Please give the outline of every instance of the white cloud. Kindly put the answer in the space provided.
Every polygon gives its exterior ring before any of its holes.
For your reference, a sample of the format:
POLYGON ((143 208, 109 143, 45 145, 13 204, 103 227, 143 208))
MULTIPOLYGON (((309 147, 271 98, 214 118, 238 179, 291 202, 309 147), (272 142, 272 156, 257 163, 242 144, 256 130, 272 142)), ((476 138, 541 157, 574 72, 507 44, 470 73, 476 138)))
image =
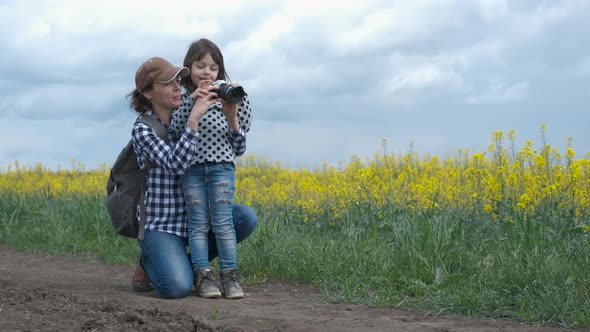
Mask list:
MULTIPOLYGON (((582 0, 538 1, 479 0, 405 1, 370 0, 364 1, 283 1, 261 0, 241 1, 219 0, 212 3, 190 0, 168 1, 110 0, 90 2, 53 0, 49 1, 2 1, 0 15, 0 30, 11 32, 0 35, 4 48, 0 58, 0 123, 27 124, 36 133, 30 137, 44 142, 39 147, 25 139, 19 147, 0 142, 0 159, 8 160, 18 157, 68 163, 73 156, 86 161, 108 161, 121 147, 111 137, 128 137, 132 115, 123 97, 134 87, 133 74, 143 60, 158 54, 179 65, 190 41, 207 36, 221 47, 231 79, 244 84, 253 102, 253 130, 249 135, 249 152, 288 161, 293 165, 347 159, 353 154, 370 156, 379 149, 382 138, 388 138, 401 150, 413 140, 423 153, 456 148, 447 145, 465 141, 460 132, 473 126, 472 108, 488 113, 499 104, 507 114, 518 108, 522 116, 541 113, 549 120, 562 121, 564 112, 579 112, 575 116, 585 119, 590 72, 590 48, 579 39, 590 32, 590 2, 582 0), (84 148, 83 142, 99 141, 104 130, 113 134, 103 143, 94 143, 95 153, 84 148), (566 100, 569 108, 556 117, 554 109, 566 100), (450 123, 441 114, 470 125, 450 123)), ((485 123, 472 131, 483 136, 485 150, 491 124, 485 123)), ((553 126, 573 130, 571 125, 549 122, 553 126)))
POLYGON ((387 153, 397 154, 407 152, 411 144, 417 152, 424 154, 444 146, 446 140, 443 136, 430 133, 426 130, 402 129, 395 130, 385 122, 374 123, 370 131, 362 130, 357 123, 343 121, 323 122, 316 120, 301 122, 279 123, 264 120, 256 122, 253 126, 251 138, 249 138, 247 154, 267 157, 273 160, 280 160, 285 165, 296 168, 306 166, 320 166, 324 161, 333 166, 338 166, 347 163, 353 155, 363 159, 372 158, 375 153, 383 151, 382 140, 387 139, 387 153), (413 135, 409 136, 407 131, 412 131, 413 135))
POLYGON ((241 57, 255 57, 262 53, 263 55, 273 51, 274 44, 281 38, 288 38, 288 34, 293 31, 294 25, 293 19, 288 13, 280 12, 272 15, 266 18, 253 30, 244 38, 229 45, 227 49, 231 52, 239 52, 241 57))
POLYGON ((119 84, 87 85, 63 84, 54 84, 37 86, 31 89, 20 89, 13 92, 11 96, 0 99, 0 115, 29 119, 76 118, 93 118, 102 117, 107 113, 112 113, 113 101, 118 107, 126 104, 125 96, 131 89, 131 85, 119 84))
POLYGON ((410 68, 406 71, 393 77, 388 83, 387 87, 389 91, 394 94, 402 92, 405 90, 420 90, 437 87, 445 89, 460 87, 463 83, 462 76, 450 68, 445 68, 442 66, 434 64, 426 64, 414 68, 410 68))
POLYGON ((490 22, 504 17, 509 14, 509 8, 507 0, 479 0, 479 6, 482 16, 484 20, 490 22))
POLYGON ((15 5, 8 8, 12 13, 19 14, 27 13, 27 20, 32 23, 24 25, 18 25, 13 39, 21 45, 41 39, 50 38, 55 41, 64 41, 95 35, 132 32, 144 38, 143 42, 147 43, 158 36, 175 36, 189 38, 193 36, 196 32, 206 34, 215 34, 221 29, 222 15, 235 15, 248 4, 244 2, 226 1, 216 1, 216 6, 204 6, 196 2, 186 0, 170 2, 163 1, 115 0, 106 0, 98 2, 63 1, 37 2, 35 11, 30 9, 31 4, 26 2, 19 2, 15 5))
POLYGON ((66 118, 57 117, 45 119, 36 119, 12 117, 4 117, 0 124, 0 129, 6 136, 11 138, 10 142, 6 141, 0 145, 0 167, 4 167, 13 162, 18 161, 25 166, 40 162, 49 167, 54 168, 58 166, 69 168, 72 160, 84 163, 86 167, 91 168, 97 167, 104 162, 112 164, 118 154, 130 138, 130 129, 135 117, 134 113, 122 111, 120 115, 108 117, 98 120, 66 118))
POLYGON ((367 54, 373 49, 388 46, 392 47, 409 42, 415 42, 431 37, 437 33, 437 28, 448 23, 453 18, 449 15, 451 8, 446 5, 449 1, 422 1, 411 1, 397 2, 387 7, 376 8, 370 13, 362 17, 362 21, 357 25, 353 20, 351 26, 344 27, 333 36, 332 45, 341 52, 367 54))
POLYGON ((504 43, 497 39, 492 38, 480 41, 465 46, 439 55, 439 61, 448 65, 457 67, 463 70, 469 70, 476 66, 488 66, 498 64, 502 64, 505 60, 505 55, 504 55, 506 47, 504 43))
POLYGON ((576 73, 579 75, 586 76, 590 76, 590 56, 586 56, 585 58, 581 60, 575 68, 576 68, 576 73))
POLYGON ((504 82, 498 81, 491 81, 481 93, 469 96, 465 99, 469 103, 475 104, 508 102, 520 100, 526 97, 529 89, 529 85, 528 81, 523 81, 509 86, 505 86, 504 82))

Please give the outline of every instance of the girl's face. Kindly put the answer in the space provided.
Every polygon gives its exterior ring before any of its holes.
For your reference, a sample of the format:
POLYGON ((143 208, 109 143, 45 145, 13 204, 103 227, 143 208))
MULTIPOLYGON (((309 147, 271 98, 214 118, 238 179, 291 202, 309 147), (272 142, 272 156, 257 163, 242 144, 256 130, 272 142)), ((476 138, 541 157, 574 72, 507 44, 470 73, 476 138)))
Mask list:
POLYGON ((216 63, 208 52, 203 58, 197 61, 193 62, 190 72, 191 78, 192 83, 197 87, 199 87, 199 83, 204 80, 209 80, 213 81, 217 80, 219 72, 219 65, 216 63))
POLYGON ((178 75, 175 79, 168 83, 161 83, 153 82, 153 88, 149 91, 143 94, 150 100, 154 107, 159 109, 172 111, 174 109, 180 106, 181 102, 180 75, 178 75))

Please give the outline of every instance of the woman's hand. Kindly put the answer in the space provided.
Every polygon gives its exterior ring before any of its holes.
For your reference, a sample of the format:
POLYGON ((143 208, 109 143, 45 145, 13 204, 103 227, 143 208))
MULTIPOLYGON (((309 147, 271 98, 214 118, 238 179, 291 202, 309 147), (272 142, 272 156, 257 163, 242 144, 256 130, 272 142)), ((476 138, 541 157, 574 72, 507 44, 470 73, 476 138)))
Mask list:
POLYGON ((211 80, 200 81, 199 87, 191 95, 192 98, 196 100, 194 104, 188 119, 187 120, 187 126, 194 130, 198 130, 198 123, 200 119, 207 111, 210 106, 219 100, 217 93, 217 87, 210 86, 211 80))

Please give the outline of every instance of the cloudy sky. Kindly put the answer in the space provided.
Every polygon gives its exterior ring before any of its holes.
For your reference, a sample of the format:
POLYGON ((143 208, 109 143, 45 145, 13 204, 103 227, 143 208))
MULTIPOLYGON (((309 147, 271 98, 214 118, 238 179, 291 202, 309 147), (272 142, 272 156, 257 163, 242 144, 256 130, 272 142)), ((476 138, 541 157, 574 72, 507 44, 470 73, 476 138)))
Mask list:
POLYGON ((529 138, 539 147, 539 126, 547 123, 549 143, 563 150, 567 138, 571 136, 579 157, 590 151, 590 1, 582 0, 471 0, 253 1, 126 1, 40 1, 0 0, 0 133, 0 168, 17 161, 27 165, 40 162, 49 167, 70 168, 74 159, 92 169, 103 162, 111 163, 130 137, 130 129, 135 116, 124 96, 134 88, 134 72, 144 59, 158 55, 180 65, 190 42, 204 36, 216 42, 223 51, 229 76, 246 87, 253 106, 253 123, 248 138, 248 153, 293 167, 316 167, 324 161, 337 165, 348 162, 353 154, 365 159, 382 150, 382 140, 387 139, 387 152, 452 155, 459 147, 485 153, 494 130, 515 130, 519 147, 529 138))

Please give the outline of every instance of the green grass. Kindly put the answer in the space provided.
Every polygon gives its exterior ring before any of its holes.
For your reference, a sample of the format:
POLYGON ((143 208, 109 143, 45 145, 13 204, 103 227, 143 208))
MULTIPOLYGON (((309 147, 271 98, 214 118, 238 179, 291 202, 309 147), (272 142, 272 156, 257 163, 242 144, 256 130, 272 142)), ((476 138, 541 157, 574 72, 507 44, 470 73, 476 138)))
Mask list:
MULTIPOLYGON (((476 317, 507 318, 525 322, 574 327, 590 327, 590 237, 565 218, 548 213, 536 219, 514 216, 515 223, 487 221, 460 211, 442 211, 434 215, 413 214, 403 210, 395 210, 379 223, 372 222, 371 211, 361 206, 350 211, 346 221, 331 227, 329 221, 303 224, 294 216, 288 218, 289 207, 257 208, 260 223, 252 237, 240 245, 238 251, 240 269, 250 282, 271 278, 303 282, 319 287, 327 300, 337 302, 364 303, 379 306, 400 306, 432 313, 456 314, 476 317)), ((23 249, 56 253, 69 253, 92 257, 106 263, 133 264, 139 249, 136 241, 118 236, 112 232, 102 196, 82 196, 63 198, 44 197, 18 198, 14 195, 0 194, 0 242, 23 249)))
POLYGON ((82 256, 94 256, 101 261, 110 264, 130 264, 134 262, 139 251, 139 246, 136 241, 119 236, 113 233, 106 209, 104 197, 84 195, 63 198, 45 197, 41 196, 26 198, 19 198, 15 195, 9 194, 0 194, 0 243, 8 244, 21 249, 54 253, 70 253, 82 256))

